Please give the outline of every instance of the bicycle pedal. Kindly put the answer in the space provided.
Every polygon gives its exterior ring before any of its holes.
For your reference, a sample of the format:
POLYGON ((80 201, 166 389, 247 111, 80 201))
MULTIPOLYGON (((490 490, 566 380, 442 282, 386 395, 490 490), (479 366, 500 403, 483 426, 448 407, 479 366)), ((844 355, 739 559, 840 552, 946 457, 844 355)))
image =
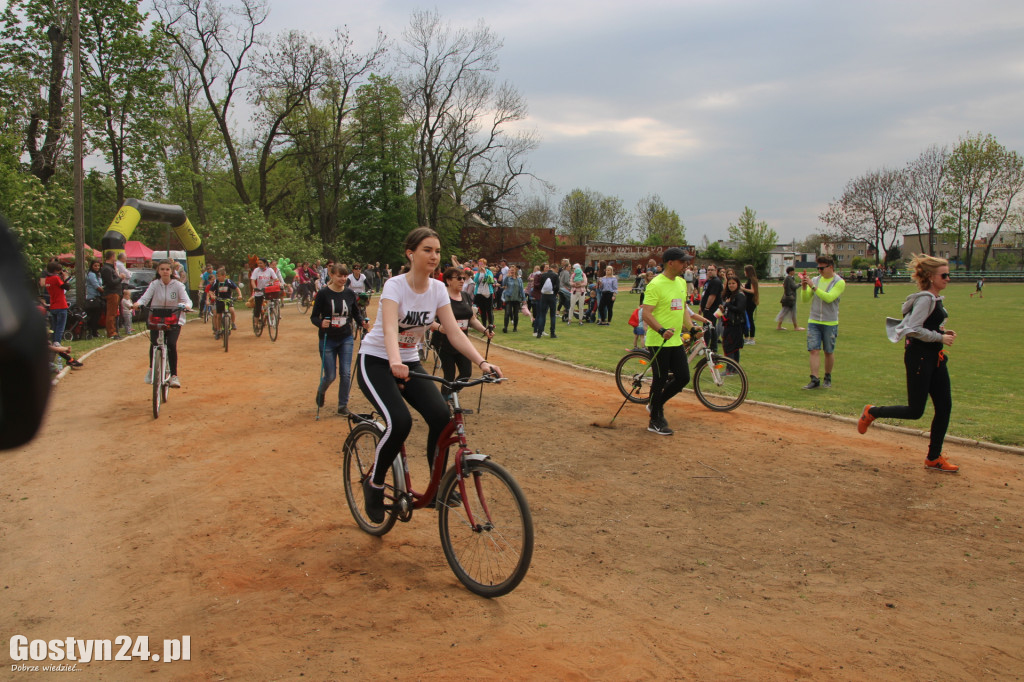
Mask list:
POLYGON ((461 413, 463 414, 470 415, 474 414, 474 410, 469 408, 460 408, 461 413))

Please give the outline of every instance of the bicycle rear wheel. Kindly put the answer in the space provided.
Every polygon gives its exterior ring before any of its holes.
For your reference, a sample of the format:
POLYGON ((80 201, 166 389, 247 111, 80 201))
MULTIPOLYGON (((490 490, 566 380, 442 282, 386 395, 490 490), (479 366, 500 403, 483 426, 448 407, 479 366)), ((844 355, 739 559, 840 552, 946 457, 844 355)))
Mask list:
POLYGON ((158 419, 163 395, 161 388, 163 380, 162 374, 163 360, 163 352, 162 347, 158 346, 153 349, 152 356, 151 376, 152 384, 152 410, 154 419, 158 419))
POLYGON ((698 399, 711 410, 724 412, 736 409, 745 399, 748 388, 747 376, 738 362, 724 356, 714 355, 712 365, 707 364, 706 360, 699 362, 695 370, 693 380, 693 389, 698 399))
POLYGON ((229 336, 231 332, 232 321, 230 313, 227 312, 221 316, 221 330, 223 346, 225 352, 228 352, 229 342, 229 336))
POLYGON ((202 308, 202 322, 205 323, 209 321, 211 317, 210 305, 204 305, 202 308))
POLYGON ((393 507, 396 484, 394 469, 389 470, 389 482, 385 488, 385 517, 382 523, 375 523, 369 519, 365 511, 365 501, 362 482, 369 474, 374 461, 377 444, 380 440, 381 432, 375 425, 363 423, 352 429, 343 446, 343 480, 346 499, 351 513, 357 524, 364 532, 376 536, 382 536, 392 529, 397 520, 397 514, 393 507))
POLYGON ((267 324, 269 335, 272 342, 276 341, 278 334, 278 329, 280 318, 280 311, 275 305, 268 310, 267 324))
POLYGON ((448 472, 440 485, 438 499, 446 502, 438 505, 440 538, 446 559, 458 579, 473 593, 490 598, 505 595, 514 589, 526 575, 532 558, 534 535, 532 519, 525 497, 516 481, 505 469, 490 460, 473 460, 465 464, 465 497, 459 490, 457 473, 454 468, 448 472), (467 508, 472 515, 472 523, 467 508))
POLYGON ((634 351, 625 355, 619 362, 615 371, 616 382, 621 394, 632 403, 645 404, 649 402, 653 375, 651 355, 644 351, 634 351))

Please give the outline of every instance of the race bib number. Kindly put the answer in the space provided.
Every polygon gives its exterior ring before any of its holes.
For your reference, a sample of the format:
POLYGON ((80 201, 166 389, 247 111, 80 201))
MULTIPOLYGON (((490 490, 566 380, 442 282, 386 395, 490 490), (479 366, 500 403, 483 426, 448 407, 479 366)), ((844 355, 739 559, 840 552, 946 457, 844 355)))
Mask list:
POLYGON ((402 333, 400 332, 398 336, 398 343, 400 348, 416 348, 418 345, 419 335, 411 333, 402 333))
POLYGON ((675 311, 682 310, 684 304, 682 299, 671 299, 671 310, 675 311))
POLYGON ((347 316, 340 315, 336 315, 331 317, 331 327, 338 328, 342 327, 347 324, 348 320, 347 316))
POLYGON ((458 325, 460 329, 464 331, 468 330, 469 326, 469 320, 467 319, 465 320, 458 320, 458 325))

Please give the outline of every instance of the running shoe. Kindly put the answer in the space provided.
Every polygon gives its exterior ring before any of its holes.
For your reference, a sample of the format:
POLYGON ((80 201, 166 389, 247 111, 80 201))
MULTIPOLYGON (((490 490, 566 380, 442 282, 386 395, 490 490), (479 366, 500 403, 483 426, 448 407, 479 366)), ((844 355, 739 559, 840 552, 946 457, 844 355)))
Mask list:
POLYGON ((858 422, 857 428, 859 433, 864 434, 875 418, 869 411, 872 405, 866 405, 858 422))
POLYGON ((671 436, 674 432, 668 425, 664 419, 652 419, 649 423, 648 430, 659 435, 671 436))
POLYGON ((812 375, 811 377, 811 381, 802 388, 805 390, 811 390, 820 388, 821 383, 818 378, 812 375))
POLYGON ((384 495, 384 489, 374 487, 371 482, 370 478, 363 480, 364 504, 365 509, 368 519, 373 523, 379 524, 383 522, 385 518, 384 495))
POLYGON ((337 410, 337 414, 343 416, 348 416, 350 413, 346 406, 338 406, 337 410))
POLYGON ((177 375, 171 375, 169 382, 169 386, 172 388, 181 388, 181 384, 179 379, 177 375))
POLYGON ((940 455, 937 459, 926 459, 926 469, 948 473, 955 473, 959 471, 959 466, 948 462, 944 456, 940 455))
POLYGON ((73 368, 79 368, 83 366, 83 363, 75 359, 71 359, 68 363, 69 366, 73 368))

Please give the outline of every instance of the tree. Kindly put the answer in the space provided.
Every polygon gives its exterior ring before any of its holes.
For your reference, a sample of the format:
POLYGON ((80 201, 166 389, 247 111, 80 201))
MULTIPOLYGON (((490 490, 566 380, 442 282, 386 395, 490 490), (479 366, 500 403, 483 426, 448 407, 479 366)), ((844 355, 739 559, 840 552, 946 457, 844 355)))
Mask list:
POLYGON ((442 20, 437 12, 418 11, 414 12, 399 48, 400 64, 404 71, 400 82, 406 99, 408 116, 419 125, 415 146, 417 221, 442 233, 442 242, 455 240, 455 235, 473 214, 494 214, 505 211, 517 194, 519 178, 527 174, 524 157, 538 144, 533 133, 510 133, 507 126, 526 117, 526 100, 509 84, 495 86, 491 75, 499 69, 497 55, 503 43, 482 21, 472 29, 454 29, 442 20))
POLYGON ((221 133, 235 190, 242 203, 248 204, 252 201, 243 172, 242 158, 231 129, 231 108, 235 97, 245 84, 245 78, 250 69, 251 54, 257 46, 257 31, 268 16, 266 0, 239 0, 237 6, 226 9, 215 0, 156 0, 155 7, 160 19, 162 31, 177 49, 184 67, 191 70, 221 133))
POLYGON ((629 214, 624 207, 621 198, 614 196, 602 196, 598 205, 598 227, 600 236, 605 242, 618 243, 627 239, 631 230, 631 222, 629 214))
POLYGON ((826 211, 818 219, 833 228, 832 237, 839 240, 864 239, 876 248, 876 264, 880 254, 885 253, 895 244, 905 220, 904 215, 905 206, 902 200, 902 175, 899 171, 884 168, 878 171, 872 171, 847 183, 840 200, 833 200, 826 211))
POLYGON ((583 245, 598 238, 600 234, 600 206, 602 198, 600 194, 593 190, 576 188, 569 192, 561 201, 558 208, 559 233, 570 236, 576 244, 583 245))
POLYGON ((522 249, 522 254, 527 263, 528 270, 524 273, 524 282, 533 266, 546 262, 548 259, 547 254, 540 246, 540 238, 536 235, 530 236, 530 244, 522 249))
POLYGON ((412 146, 416 127, 404 119, 401 92, 390 78, 371 75, 368 83, 359 87, 356 94, 355 129, 356 164, 351 174, 352 178, 350 193, 346 204, 345 219, 348 225, 345 234, 346 241, 361 260, 392 262, 402 259, 402 238, 416 218, 414 198, 407 192, 412 176, 412 146))
POLYGON ((701 257, 705 259, 721 263, 721 262, 734 260, 734 256, 733 251, 725 247, 719 242, 714 242, 709 244, 701 251, 701 257))
MULTIPOLYGON (((309 97, 284 121, 284 129, 297 153, 297 164, 304 180, 308 206, 307 212, 313 233, 318 234, 323 250, 336 249, 343 206, 354 180, 352 174, 360 149, 358 131, 350 121, 357 106, 356 93, 361 81, 380 62, 384 54, 384 37, 378 33, 376 43, 363 53, 357 52, 348 32, 337 30, 329 47, 329 77, 323 86, 311 92, 309 97)), ((381 97, 393 95, 383 82, 375 86, 381 97)), ((393 114, 380 113, 389 121, 393 121, 393 114)))
POLYGON ((14 125, 23 131, 23 150, 28 153, 30 172, 46 185, 57 172, 61 163, 66 160, 66 141, 69 132, 65 125, 65 103, 67 50, 70 39, 70 5, 59 0, 48 2, 33 2, 26 0, 9 0, 2 16, 2 44, 0 55, 0 73, 4 74, 4 96, 15 99, 14 105, 6 105, 7 113, 17 115, 8 125, 14 125))
POLYGON ((164 107, 163 101, 169 87, 162 75, 167 53, 161 34, 155 30, 144 32, 145 15, 139 13, 136 0, 88 0, 84 5, 83 39, 86 99, 85 116, 91 128, 90 142, 103 153, 115 182, 116 203, 119 207, 126 199, 126 187, 130 182, 149 194, 158 184, 157 173, 164 107))
POLYGON ((1000 145, 994 136, 978 134, 961 140, 951 155, 949 162, 949 180, 945 188, 951 219, 949 223, 960 244, 964 244, 965 262, 973 265, 974 248, 980 236, 981 225, 988 223, 993 226, 980 266, 984 269, 994 238, 1013 213, 1015 201, 1024 187, 1024 165, 1020 156, 1000 145))
POLYGON ((913 224, 919 234, 927 234, 928 254, 934 256, 934 244, 936 236, 936 229, 940 222, 943 211, 944 187, 950 154, 946 148, 933 145, 928 148, 914 161, 909 163, 901 174, 901 198, 905 205, 904 214, 909 223, 913 224))
POLYGON ((827 236, 822 234, 813 234, 802 240, 793 244, 793 250, 798 253, 811 253, 818 254, 822 243, 828 241, 827 236))
POLYGON ((676 212, 667 208, 659 195, 651 194, 639 200, 635 210, 635 221, 638 227, 641 239, 644 244, 652 246, 660 246, 681 245, 686 242, 685 227, 676 212))
POLYGON ((728 228, 729 239, 739 243, 734 252, 736 260, 740 263, 754 265, 759 277, 767 276, 771 250, 775 247, 778 241, 778 236, 775 231, 768 227, 767 222, 757 220, 755 211, 746 206, 736 225, 730 224, 728 228))

